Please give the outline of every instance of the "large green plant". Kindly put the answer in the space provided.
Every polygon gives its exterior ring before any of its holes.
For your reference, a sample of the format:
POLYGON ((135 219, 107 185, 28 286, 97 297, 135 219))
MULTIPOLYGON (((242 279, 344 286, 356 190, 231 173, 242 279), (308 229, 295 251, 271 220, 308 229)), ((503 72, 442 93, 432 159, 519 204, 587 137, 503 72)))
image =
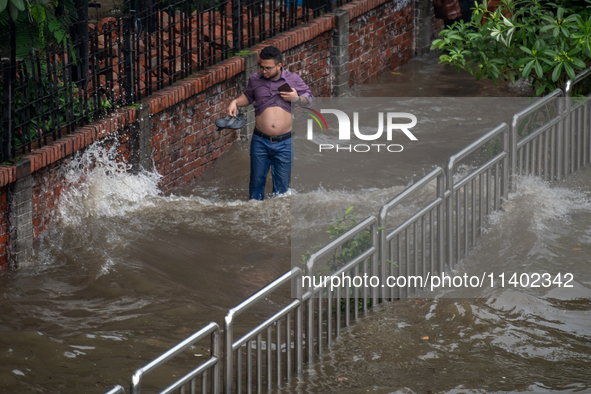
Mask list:
POLYGON ((58 13, 58 0, 0 0, 0 34, 3 38, 0 42, 0 52, 4 57, 8 52, 9 41, 8 36, 10 18, 15 22, 16 38, 16 50, 17 58, 24 59, 34 50, 43 50, 50 44, 55 43, 61 46, 67 37, 69 27, 76 21, 78 17, 73 0, 61 0, 62 9, 58 13))
MULTIPOLYGON (((433 41, 432 46, 446 53, 440 56, 440 63, 450 64, 476 75, 476 79, 489 78, 496 84, 499 79, 513 82, 520 77, 531 81, 537 97, 564 85, 567 79, 574 79, 576 72, 591 65, 591 6, 583 7, 563 1, 556 3, 533 0, 502 0, 502 4, 493 12, 488 11, 487 0, 480 4, 476 1, 471 21, 467 23, 457 23, 439 33, 441 37, 433 41)), ((591 0, 585 1, 591 5, 591 0)))

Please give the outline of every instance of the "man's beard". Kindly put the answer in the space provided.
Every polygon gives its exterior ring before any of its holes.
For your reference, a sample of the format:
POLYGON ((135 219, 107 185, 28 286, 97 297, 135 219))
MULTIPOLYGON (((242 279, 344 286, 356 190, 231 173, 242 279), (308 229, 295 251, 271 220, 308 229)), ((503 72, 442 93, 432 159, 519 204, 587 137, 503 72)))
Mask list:
POLYGON ((262 74, 263 78, 271 80, 271 79, 275 79, 280 75, 280 71, 278 70, 277 69, 274 75, 268 74, 270 75, 266 77, 264 74, 262 74))

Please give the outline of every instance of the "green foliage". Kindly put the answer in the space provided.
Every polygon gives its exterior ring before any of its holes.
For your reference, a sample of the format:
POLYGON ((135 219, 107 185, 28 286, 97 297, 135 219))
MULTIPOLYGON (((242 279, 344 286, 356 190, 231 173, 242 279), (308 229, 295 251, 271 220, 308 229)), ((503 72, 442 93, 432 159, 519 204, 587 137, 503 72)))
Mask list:
MULTIPOLYGON (((476 1, 472 19, 469 23, 460 22, 440 32, 440 38, 433 41, 432 47, 447 52, 440 56, 440 63, 453 65, 474 75, 478 78, 489 78, 496 84, 499 79, 512 82, 521 77, 532 82, 536 95, 540 96, 563 86, 566 80, 575 78, 576 72, 584 69, 591 64, 591 6, 585 8, 563 1, 558 3, 543 3, 537 0, 504 0, 495 12, 488 11, 486 0, 481 5, 476 1)), ((585 1, 591 4, 591 0, 585 1)))
MULTIPOLYGON (((333 252, 332 256, 325 262, 323 269, 317 271, 317 274, 323 272, 328 271, 332 273, 368 249, 371 244, 370 232, 366 229, 348 241, 344 243, 340 249, 333 252)), ((336 218, 333 225, 328 228, 326 232, 330 234, 329 239, 332 240, 337 238, 348 231, 352 228, 357 225, 359 218, 351 213, 355 207, 351 206, 346 211, 343 217, 336 218)), ((312 253, 320 249, 320 246, 313 246, 312 251, 308 250, 306 254, 302 256, 302 262, 304 266, 312 253)))
MULTIPOLYGON (((85 117, 92 122, 93 103, 89 101, 85 108, 83 101, 77 97, 77 87, 72 84, 65 85, 63 73, 61 69, 57 71, 57 86, 51 82, 46 67, 41 67, 42 77, 37 76, 37 85, 35 89, 31 88, 33 74, 28 73, 29 85, 28 88, 22 74, 16 79, 14 88, 17 93, 14 97, 15 109, 15 125, 12 145, 16 151, 26 144, 34 142, 66 126, 68 119, 65 113, 69 112, 69 122, 76 122, 85 117), (29 89, 28 100, 23 102, 20 92, 24 89, 29 89), (58 115, 56 119, 48 115, 53 109, 58 115)), ((3 93, 3 86, 0 84, 0 97, 3 93)))
MULTIPOLYGON (((64 43, 67 36, 69 27, 78 17, 73 0, 63 0, 63 11, 59 18, 56 14, 58 2, 54 0, 26 0, 0 0, 0 32, 8 32, 10 18, 15 22, 17 59, 25 59, 33 48, 40 50, 53 43, 60 45, 64 43), (8 3, 8 7, 2 8, 3 3, 8 3)), ((0 53, 6 53, 8 49, 8 38, 0 41, 0 53)))
MULTIPOLYGON (((323 273, 333 273, 357 257, 371 247, 371 238, 370 231, 365 229, 350 240, 344 243, 339 251, 334 251, 331 257, 322 264, 318 265, 323 268, 317 270, 314 275, 319 276, 323 273)), ((334 219, 334 223, 327 230, 330 240, 336 239, 358 224, 359 218, 351 213, 355 207, 352 206, 347 209, 342 217, 334 219)), ((353 298, 353 289, 349 289, 350 295, 348 306, 345 298, 340 298, 340 308, 343 312, 347 307, 352 313, 355 308, 363 311, 364 302, 364 298, 353 298)), ((322 247, 318 245, 309 250, 302 257, 302 264, 305 266, 312 253, 320 249, 322 247)), ((387 262, 397 267, 397 264, 388 259, 387 262)), ((370 306, 371 301, 368 297, 367 306, 370 306)), ((333 313, 337 309, 333 305, 333 313)), ((368 262, 367 269, 370 267, 368 262)))

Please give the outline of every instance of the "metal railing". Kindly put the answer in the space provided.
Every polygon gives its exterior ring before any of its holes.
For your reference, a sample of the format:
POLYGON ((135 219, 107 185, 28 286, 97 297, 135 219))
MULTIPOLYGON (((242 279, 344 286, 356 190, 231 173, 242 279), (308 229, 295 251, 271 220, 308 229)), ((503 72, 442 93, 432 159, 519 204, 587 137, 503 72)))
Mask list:
MULTIPOLYGON (((419 274, 419 259, 420 261, 422 278, 426 280, 428 274, 436 272, 443 272, 444 268, 444 229, 443 210, 445 186, 445 173, 439 166, 387 203, 382 207, 379 214, 381 279, 385 281, 387 276, 392 276, 394 268, 397 267, 397 275, 399 276, 405 273, 407 278, 411 275, 411 259, 415 277, 419 274), (390 232, 387 231, 387 214, 411 197, 413 197, 427 187, 434 179, 437 184, 436 198, 431 201, 409 218, 390 232), (420 230, 420 237, 416 234, 420 230), (419 253, 419 243, 421 248, 419 253)), ((394 287, 382 287, 382 300, 394 299, 394 287)), ((406 285, 406 297, 410 295, 411 286, 409 281, 406 285)), ((396 286, 398 290, 397 298, 403 298, 401 286, 396 286)), ((418 290, 415 285, 412 290, 418 290)))
POLYGON ((572 173, 588 163, 591 157, 591 139, 589 135, 589 130, 591 123, 591 106, 589 102, 591 98, 591 92, 586 94, 583 98, 573 98, 572 94, 574 86, 579 83, 584 81, 589 82, 591 74, 591 67, 576 75, 575 80, 570 80, 565 84, 564 95, 566 100, 564 125, 565 129, 565 150, 570 156, 565 156, 565 174, 572 173))
POLYGON ((126 394, 126 392, 123 386, 119 385, 117 385, 112 389, 106 393, 104 394, 126 394))
POLYGON ((302 272, 300 268, 295 267, 226 313, 224 324, 225 337, 224 348, 225 353, 224 370, 224 392, 228 394, 234 392, 241 393, 243 388, 243 375, 246 379, 244 387, 248 394, 252 392, 253 386, 259 394, 266 383, 267 389, 271 390, 274 372, 276 385, 281 386, 283 379, 282 371, 285 365, 285 379, 290 380, 294 367, 297 374, 301 374, 303 369, 302 348, 302 288, 301 284, 302 272), (234 331, 235 319, 241 314, 251 308, 286 284, 293 284, 295 292, 295 299, 255 328, 237 340, 234 340, 234 331), (252 351, 255 347, 255 379, 253 379, 252 351), (265 333, 265 363, 262 356, 263 335, 265 333), (285 323, 284 336, 282 341, 282 330, 281 325, 282 319, 285 323), (263 379, 263 363, 265 366, 266 382, 263 379), (272 349, 273 340, 275 340, 275 349, 274 356, 272 349), (294 343, 294 354, 290 351, 294 343), (292 319, 295 332, 292 332, 292 319), (274 326, 275 335, 271 334, 274 326))
MULTIPOLYGON (((219 364, 224 360, 223 381, 225 393, 262 392, 289 381, 294 373, 302 374, 304 361, 312 365, 325 346, 330 347, 341 330, 381 301, 407 297, 421 286, 408 286, 394 295, 393 288, 380 291, 377 287, 352 286, 345 279, 333 288, 328 286, 336 278, 353 278, 368 274, 378 277, 382 284, 398 265, 398 275, 413 275, 422 277, 453 268, 456 262, 467 254, 480 235, 487 216, 494 211, 501 209, 503 199, 507 198, 511 176, 532 175, 548 180, 559 179, 586 165, 591 159, 591 105, 589 96, 569 105, 572 86, 591 76, 591 69, 579 75, 575 81, 568 81, 564 91, 557 90, 513 116, 511 128, 504 122, 450 158, 445 171, 438 167, 381 207, 379 217, 370 216, 310 256, 306 263, 305 278, 300 267, 295 267, 228 312, 225 319, 223 358, 219 348, 219 327, 212 323, 135 373, 131 387, 131 394, 140 394, 142 377, 164 364, 192 343, 212 333, 212 354, 210 359, 162 392, 167 393, 177 390, 184 392, 184 386, 191 381, 191 393, 195 393, 195 378, 213 368, 211 392, 220 392, 219 364), (235 318, 288 284, 292 285, 294 300, 238 339, 234 338, 235 318), (312 279, 319 266, 346 244, 360 236, 369 237, 368 246, 317 283, 312 279), (400 224, 389 230, 388 215, 411 198, 426 192, 432 182, 436 182, 436 195, 400 224), (460 161, 480 152, 486 161, 462 177, 456 172, 460 161), (566 105, 560 104, 566 95, 566 105)), ((109 394, 125 393, 121 386, 116 386, 109 394)), ((201 393, 207 392, 202 380, 201 393)))
POLYGON ((369 307, 378 305, 378 293, 377 288, 371 286, 371 299, 366 286, 357 286, 348 279, 364 276, 369 273, 373 276, 378 276, 378 233, 377 220, 376 216, 370 216, 340 236, 311 255, 306 262, 306 274, 308 279, 308 285, 301 283, 306 289, 303 298, 307 305, 306 334, 306 344, 307 360, 310 365, 314 363, 314 348, 316 347, 318 356, 322 354, 324 338, 327 346, 331 346, 333 337, 339 337, 341 330, 341 325, 350 326, 351 311, 355 320, 359 319, 359 311, 366 313, 369 307), (325 276, 318 284, 314 283, 315 270, 324 263, 323 259, 337 252, 343 246, 359 237, 369 236, 369 246, 355 257, 329 275, 325 276), (333 278, 341 279, 333 294, 333 289, 325 284, 332 283, 333 278), (335 313, 332 304, 332 298, 336 298, 335 313), (341 299, 344 306, 344 317, 341 311, 341 299), (326 326, 322 315, 326 315, 326 326), (316 296, 317 302, 313 302, 316 296), (316 333, 314 328, 316 323, 316 333))
POLYGON ((196 379, 201 376, 201 393, 205 393, 207 389, 207 371, 211 370, 210 387, 213 394, 220 394, 220 367, 222 360, 221 356, 220 333, 220 329, 218 323, 212 322, 160 356, 145 366, 139 369, 133 374, 130 392, 132 394, 141 394, 141 383, 145 376, 153 372, 184 351, 200 340, 211 335, 211 354, 209 359, 202 363, 190 372, 163 390, 160 394, 171 393, 176 390, 185 393, 185 385, 190 384, 190 394, 196 394, 196 379))
POLYGON ((4 162, 48 144, 113 111, 118 107, 138 102, 143 98, 190 75, 238 54, 241 50, 259 43, 332 10, 334 0, 247 0, 242 3, 236 0, 137 0, 126 2, 125 16, 121 18, 105 18, 96 26, 88 23, 87 0, 77 2, 80 14, 70 37, 59 44, 48 45, 43 49, 38 41, 24 46, 22 37, 38 35, 37 29, 24 24, 15 24, 11 19, 0 31, 0 40, 8 43, 8 51, 0 60, 0 162, 4 162))
POLYGON ((468 245, 475 245, 477 237, 481 235, 482 229, 486 215, 501 208, 501 199, 506 198, 509 181, 509 127, 504 122, 491 131, 451 157, 448 162, 446 172, 447 189, 445 195, 447 202, 446 220, 447 224, 447 260, 449 268, 453 269, 455 264, 462 256, 462 243, 463 245, 463 256, 468 255, 468 245), (460 160, 488 145, 489 149, 495 149, 494 139, 500 135, 500 153, 496 154, 486 162, 458 181, 454 179, 455 171, 460 160), (478 196, 478 204, 475 202, 478 196))
MULTIPOLYGON (((563 165, 562 161, 563 153, 563 109, 564 95, 561 89, 557 89, 541 99, 513 116, 511 124, 511 174, 516 175, 525 175, 530 174, 539 176, 546 180, 561 179, 563 165), (533 131, 528 130, 528 125, 532 125, 533 131), (541 117, 541 125, 536 120, 541 117)), ((510 186, 514 191, 514 182, 510 186)))

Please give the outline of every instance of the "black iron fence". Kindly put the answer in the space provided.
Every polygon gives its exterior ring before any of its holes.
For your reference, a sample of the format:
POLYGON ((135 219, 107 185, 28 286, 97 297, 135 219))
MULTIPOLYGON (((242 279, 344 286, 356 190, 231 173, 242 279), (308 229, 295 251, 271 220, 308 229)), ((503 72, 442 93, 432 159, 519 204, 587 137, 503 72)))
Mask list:
POLYGON ((42 48, 38 48, 30 26, 20 18, 16 23, 0 14, 0 134, 1 142, 0 163, 7 162, 72 132, 76 128, 104 116, 119 106, 131 104, 178 80, 237 54, 243 49, 264 41, 280 33, 332 10, 334 0, 135 0, 124 4, 123 16, 104 18, 96 26, 88 23, 88 0, 76 0, 69 16, 72 20, 68 35, 59 42, 47 38, 42 48))

